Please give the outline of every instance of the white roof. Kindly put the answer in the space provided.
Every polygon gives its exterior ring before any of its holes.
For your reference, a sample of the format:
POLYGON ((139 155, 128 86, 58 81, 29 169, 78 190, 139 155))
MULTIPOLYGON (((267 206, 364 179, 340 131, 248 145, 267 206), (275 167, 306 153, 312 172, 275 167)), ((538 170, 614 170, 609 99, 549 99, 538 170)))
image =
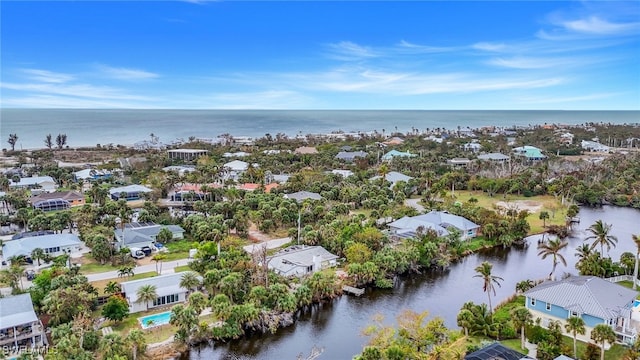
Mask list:
POLYGON ((150 192, 153 190, 142 185, 134 184, 135 185, 130 185, 122 187, 113 188, 109 190, 109 193, 113 195, 114 194, 119 194, 123 192, 127 193, 134 192, 150 192))
POLYGON ((37 236, 27 237, 14 240, 8 241, 3 244, 3 255, 5 259, 20 255, 29 256, 35 248, 39 248, 43 249, 47 248, 80 245, 81 242, 76 234, 61 233, 63 234, 52 234, 37 236))
MULTIPOLYGON (((407 182, 412 179, 414 178, 398 172, 392 171, 385 175, 385 180, 390 182, 394 184, 399 181, 403 181, 407 182)), ((375 176, 370 179, 371 180, 375 180, 380 179, 380 176, 375 176)))
POLYGON ((54 179, 52 177, 48 176, 38 176, 34 177, 28 177, 20 178, 19 182, 15 183, 12 180, 11 186, 29 186, 50 182, 55 184, 56 183, 54 179))
POLYGON ((137 292, 140 287, 147 285, 152 285, 156 287, 156 292, 158 296, 162 296, 184 292, 187 290, 179 286, 183 275, 188 272, 180 272, 171 274, 161 275, 153 277, 123 282, 120 284, 122 291, 126 294, 128 299, 133 302, 137 301, 137 292))
POLYGON ((168 150, 168 152, 173 153, 188 153, 192 154, 207 153, 208 151, 209 150, 197 149, 171 149, 173 150, 168 150))
POLYGON ((233 171, 243 171, 247 170, 249 164, 246 162, 238 160, 234 160, 223 165, 226 167, 232 170, 233 171))
POLYGON ((29 293, 26 293, 18 295, 0 298, 0 329, 5 329, 21 325, 39 321, 35 313, 31 297, 29 293))

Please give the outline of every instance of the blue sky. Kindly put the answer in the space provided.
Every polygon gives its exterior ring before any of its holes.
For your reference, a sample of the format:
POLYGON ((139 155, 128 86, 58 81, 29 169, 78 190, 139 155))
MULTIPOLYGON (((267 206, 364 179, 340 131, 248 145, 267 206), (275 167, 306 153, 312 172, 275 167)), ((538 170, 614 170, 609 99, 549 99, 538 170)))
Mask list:
POLYGON ((166 108, 195 109, 487 109, 640 110, 640 2, 500 1, 493 2, 429 1, 390 2, 340 1, 257 1, 184 1, 138 2, 114 1, 0 2, 1 25, 1 55, 0 108, 166 108))

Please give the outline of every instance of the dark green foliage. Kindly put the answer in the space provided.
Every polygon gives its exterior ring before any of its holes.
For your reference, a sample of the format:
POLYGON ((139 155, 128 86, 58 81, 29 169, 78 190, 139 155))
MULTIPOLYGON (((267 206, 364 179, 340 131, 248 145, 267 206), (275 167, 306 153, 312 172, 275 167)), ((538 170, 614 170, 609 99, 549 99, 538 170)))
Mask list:
POLYGON ((108 319, 118 322, 125 318, 129 313, 129 309, 127 301, 122 297, 117 295, 113 295, 108 299, 107 303, 103 306, 102 311, 102 316, 108 319))

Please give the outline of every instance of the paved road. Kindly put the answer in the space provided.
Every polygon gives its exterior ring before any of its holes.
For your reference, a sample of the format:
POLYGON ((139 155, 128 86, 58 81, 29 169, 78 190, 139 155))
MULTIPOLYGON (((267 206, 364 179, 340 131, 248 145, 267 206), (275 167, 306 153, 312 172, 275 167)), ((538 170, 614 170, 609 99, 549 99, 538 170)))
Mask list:
POLYGON ((260 243, 245 246, 242 248, 250 254, 259 249, 264 244, 266 244, 267 248, 268 249, 272 249, 281 247, 286 244, 291 242, 293 240, 289 237, 285 237, 287 238, 282 238, 270 240, 260 243))
POLYGON ((419 204, 419 203, 421 199, 405 199, 404 204, 407 206, 415 208, 418 212, 423 213, 424 213, 425 209, 422 205, 419 204))
MULTIPOLYGON (((164 274, 173 273, 175 267, 180 266, 187 265, 192 259, 180 259, 174 261, 162 262, 162 273, 164 274)), ((109 279, 113 279, 118 277, 118 270, 112 271, 99 273, 89 274, 85 275, 89 282, 109 279)), ((133 269, 135 274, 150 272, 156 272, 156 265, 157 264, 153 263, 145 265, 137 266, 133 269)))

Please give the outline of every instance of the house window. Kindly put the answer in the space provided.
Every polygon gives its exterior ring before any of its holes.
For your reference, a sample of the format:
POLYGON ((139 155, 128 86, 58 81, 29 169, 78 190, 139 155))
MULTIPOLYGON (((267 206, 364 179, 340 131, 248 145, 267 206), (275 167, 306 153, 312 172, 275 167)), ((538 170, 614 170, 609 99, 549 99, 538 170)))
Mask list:
POLYGON ((578 317, 578 313, 575 311, 571 311, 569 315, 569 317, 578 317))
POLYGON ((547 301, 546 306, 546 310, 549 311, 551 310, 551 303, 548 303, 547 301))
POLYGON ((531 306, 535 306, 536 302, 537 301, 533 298, 531 298, 530 301, 531 306))

